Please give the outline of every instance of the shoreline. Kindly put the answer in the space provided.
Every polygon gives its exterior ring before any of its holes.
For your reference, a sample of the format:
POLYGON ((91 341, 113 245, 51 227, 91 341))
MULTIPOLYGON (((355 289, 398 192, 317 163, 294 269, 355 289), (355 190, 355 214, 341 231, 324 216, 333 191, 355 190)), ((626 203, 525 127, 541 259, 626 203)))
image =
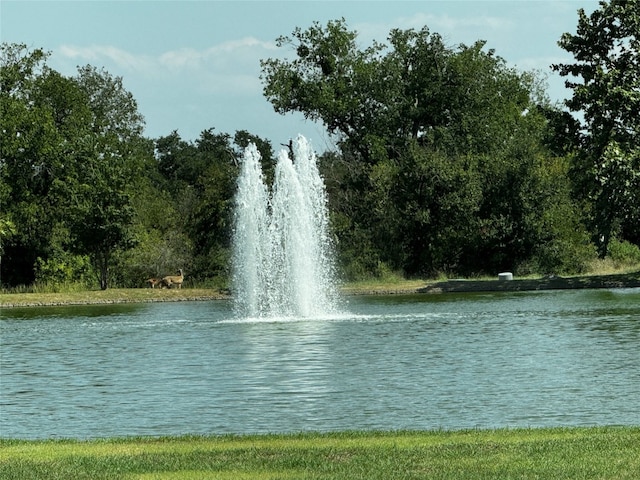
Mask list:
MULTIPOLYGON (((640 271, 632 273, 567 277, 551 276, 537 279, 489 280, 456 279, 441 281, 407 281, 391 284, 345 285, 339 289, 344 296, 368 295, 399 295, 461 293, 536 291, 570 289, 595 289, 640 288, 640 271)), ((9 308, 44 307, 87 305, 108 305, 134 303, 226 300, 232 297, 228 294, 216 289, 188 288, 176 290, 166 289, 135 288, 131 289, 90 290, 78 292, 52 293, 0 293, 0 309, 9 308)))
POLYGON ((412 285, 408 286, 401 284, 395 286, 345 287, 342 292, 348 295, 375 295, 416 294, 472 293, 481 292, 502 292, 589 289, 640 288, 640 271, 631 273, 599 275, 589 275, 570 277, 551 276, 535 279, 516 279, 505 281, 484 279, 480 280, 466 279, 454 279, 441 281, 421 282, 421 286, 412 285))

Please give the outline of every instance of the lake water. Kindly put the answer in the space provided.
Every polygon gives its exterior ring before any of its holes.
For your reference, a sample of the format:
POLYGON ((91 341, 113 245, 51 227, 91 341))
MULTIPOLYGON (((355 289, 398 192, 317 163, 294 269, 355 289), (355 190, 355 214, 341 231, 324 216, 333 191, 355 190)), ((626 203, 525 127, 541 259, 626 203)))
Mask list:
POLYGON ((457 429, 476 428, 611 425, 640 425, 640 289, 364 297, 348 298, 343 314, 313 319, 235 319, 228 301, 102 306, 0 309, 0 438, 109 437, 113 436, 324 431, 351 429, 457 429))

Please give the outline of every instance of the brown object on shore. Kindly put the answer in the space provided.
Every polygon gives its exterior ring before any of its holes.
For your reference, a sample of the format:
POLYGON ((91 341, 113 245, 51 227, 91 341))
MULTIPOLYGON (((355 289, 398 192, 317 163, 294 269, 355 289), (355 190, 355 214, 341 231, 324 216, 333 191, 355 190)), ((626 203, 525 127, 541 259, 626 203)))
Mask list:
POLYGON ((179 290, 180 289, 184 280, 183 269, 178 269, 178 275, 170 276, 166 276, 162 278, 162 286, 166 286, 168 288, 172 288, 175 284, 179 290))
POLYGON ((152 278, 147 279, 145 283, 149 284, 150 288, 155 288, 155 286, 159 284, 162 280, 158 278, 150 277, 152 278))

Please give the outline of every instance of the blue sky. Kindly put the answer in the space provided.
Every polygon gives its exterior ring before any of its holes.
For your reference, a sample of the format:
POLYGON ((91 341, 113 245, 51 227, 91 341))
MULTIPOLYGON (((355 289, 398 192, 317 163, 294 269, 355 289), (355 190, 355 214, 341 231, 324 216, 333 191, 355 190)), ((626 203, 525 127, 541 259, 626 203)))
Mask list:
POLYGON ((195 140, 203 129, 214 128, 216 132, 231 133, 243 129, 272 141, 274 147, 301 133, 311 140, 317 150, 329 149, 332 143, 322 128, 297 114, 277 115, 262 94, 259 59, 294 55, 292 51, 275 47, 275 39, 281 35, 289 35, 296 27, 307 28, 315 21, 322 23, 344 17, 349 28, 358 31, 360 44, 365 48, 375 39, 384 43, 391 28, 419 29, 426 25, 453 46, 482 39, 512 66, 525 70, 537 69, 548 75, 550 99, 560 101, 570 94, 563 88, 563 80, 548 69, 551 63, 573 60, 556 44, 563 32, 575 32, 578 8, 583 8, 589 13, 598 7, 598 2, 585 0, 512 1, 329 1, 242 1, 56 1, 0 0, 0 39, 4 42, 26 43, 30 48, 42 48, 52 53, 48 65, 64 74, 75 75, 77 65, 90 64, 122 77, 125 87, 133 94, 146 121, 145 135, 156 138, 177 130, 184 140, 195 140))

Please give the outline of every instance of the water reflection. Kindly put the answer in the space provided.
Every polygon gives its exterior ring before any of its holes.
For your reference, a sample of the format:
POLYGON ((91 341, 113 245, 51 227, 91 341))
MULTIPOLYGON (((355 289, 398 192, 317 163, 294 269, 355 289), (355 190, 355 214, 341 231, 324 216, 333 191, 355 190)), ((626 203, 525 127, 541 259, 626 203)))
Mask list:
POLYGON ((236 319, 225 301, 61 309, 3 310, 0 317, 1 349, 0 436, 28 438, 227 433, 355 429, 451 428, 617 424, 640 424, 640 331, 640 291, 583 291, 405 297, 370 297, 349 299, 348 313, 316 320, 276 319, 236 319))

